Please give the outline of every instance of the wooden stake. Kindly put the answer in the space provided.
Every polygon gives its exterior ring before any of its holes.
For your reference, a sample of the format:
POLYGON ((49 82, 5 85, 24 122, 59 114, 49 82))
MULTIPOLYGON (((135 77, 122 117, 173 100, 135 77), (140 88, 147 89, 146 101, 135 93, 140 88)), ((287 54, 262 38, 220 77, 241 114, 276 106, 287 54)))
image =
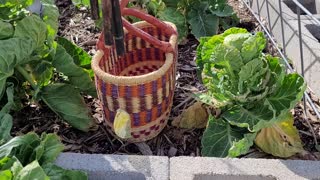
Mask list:
POLYGON ((112 4, 111 0, 102 0, 102 11, 103 25, 104 41, 106 46, 110 46, 114 44, 113 37, 113 32, 112 27, 113 17, 112 19, 113 14, 112 9, 112 4))
POLYGON ((121 12, 120 7, 119 0, 112 0, 113 18, 114 33, 115 43, 118 57, 124 54, 125 52, 124 41, 124 34, 122 20, 121 12))
POLYGON ((91 14, 93 20, 95 20, 99 19, 100 15, 99 14, 99 5, 98 0, 90 0, 91 14))

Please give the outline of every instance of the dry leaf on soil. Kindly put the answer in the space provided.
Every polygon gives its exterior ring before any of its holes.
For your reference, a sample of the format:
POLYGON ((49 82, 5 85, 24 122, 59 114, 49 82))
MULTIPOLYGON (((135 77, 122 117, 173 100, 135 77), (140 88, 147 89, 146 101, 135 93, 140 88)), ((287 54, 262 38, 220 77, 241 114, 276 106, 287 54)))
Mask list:
POLYGON ((118 109, 115 117, 114 124, 114 128, 115 134, 121 138, 126 139, 131 137, 131 121, 130 116, 126 111, 119 109, 118 109))
POLYGON ((259 134, 257 136, 255 140, 255 144, 265 152, 266 152, 275 156, 282 157, 289 157, 294 155, 303 151, 303 148, 301 140, 299 136, 298 131, 293 125, 293 115, 289 114, 283 118, 286 120, 276 124, 271 127, 267 128, 263 128, 259 134))
POLYGON ((172 121, 172 125, 178 127, 190 129, 193 128, 205 128, 207 124, 208 120, 208 113, 206 108, 204 107, 202 102, 197 102, 191 106, 183 111, 181 115, 177 117, 172 121))

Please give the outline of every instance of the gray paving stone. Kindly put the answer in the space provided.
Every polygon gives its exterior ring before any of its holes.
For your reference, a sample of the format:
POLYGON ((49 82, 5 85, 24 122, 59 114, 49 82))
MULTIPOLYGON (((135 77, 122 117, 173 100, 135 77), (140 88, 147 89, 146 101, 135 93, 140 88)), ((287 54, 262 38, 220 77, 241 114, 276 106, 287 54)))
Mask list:
POLYGON ((219 158, 191 157, 175 157, 170 159, 170 179, 173 180, 240 180, 272 180, 276 179, 281 180, 291 180, 314 179, 320 179, 320 162, 318 161, 285 160, 261 159, 241 159, 219 158))
POLYGON ((63 153, 57 158, 56 164, 67 169, 82 170, 87 172, 90 180, 169 180, 169 161, 168 157, 152 156, 142 156, 120 155, 113 155, 91 154, 65 153, 63 153))

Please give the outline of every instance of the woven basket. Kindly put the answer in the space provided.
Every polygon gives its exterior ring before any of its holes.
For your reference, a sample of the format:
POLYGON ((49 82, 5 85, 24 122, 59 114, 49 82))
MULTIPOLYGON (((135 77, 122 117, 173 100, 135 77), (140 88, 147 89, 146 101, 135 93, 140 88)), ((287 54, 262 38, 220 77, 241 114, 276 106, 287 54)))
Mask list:
POLYGON ((98 51, 93 58, 92 63, 92 68, 95 74, 96 85, 98 96, 102 103, 105 119, 108 126, 113 130, 113 122, 118 108, 126 111, 130 114, 131 120, 131 132, 132 138, 124 140, 135 142, 145 141, 157 136, 166 125, 172 105, 173 96, 175 85, 176 64, 177 54, 177 37, 176 28, 174 24, 167 22, 164 23, 166 28, 158 27, 155 22, 151 24, 145 21, 142 21, 128 26, 127 22, 123 23, 126 28, 124 30, 125 35, 124 38, 126 54, 121 57, 117 57, 115 47, 105 47, 104 42, 103 35, 101 35, 97 44, 98 51), (149 35, 160 40, 155 43, 144 35, 149 35), (169 33, 168 28, 174 29, 173 33, 169 33))

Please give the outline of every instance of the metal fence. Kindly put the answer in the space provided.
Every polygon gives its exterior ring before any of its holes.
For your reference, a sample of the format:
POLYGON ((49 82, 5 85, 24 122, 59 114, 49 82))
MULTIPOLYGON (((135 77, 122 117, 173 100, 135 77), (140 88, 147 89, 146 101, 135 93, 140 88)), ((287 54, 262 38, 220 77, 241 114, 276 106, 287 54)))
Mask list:
MULTIPOLYGON (((284 23, 283 12, 281 2, 283 0, 278 0, 279 10, 280 11, 279 15, 281 28, 282 38, 282 48, 279 48, 279 45, 274 38, 272 34, 272 27, 270 21, 270 15, 269 10, 268 0, 263 0, 266 1, 267 21, 269 22, 267 26, 262 22, 260 15, 260 9, 257 13, 252 9, 252 5, 253 1, 257 4, 259 8, 262 1, 260 0, 241 0, 246 6, 258 22, 265 32, 267 36, 272 44, 284 61, 286 65, 289 72, 297 72, 297 70, 293 68, 290 64, 287 56, 286 55, 286 47, 284 23)), ((299 48, 300 52, 300 56, 301 70, 300 74, 305 77, 304 60, 303 47, 302 42, 303 44, 301 25, 301 15, 307 16, 314 21, 314 25, 320 26, 320 21, 305 7, 297 0, 290 0, 295 4, 298 26, 299 48)), ((305 103, 309 103, 312 109, 320 121, 320 115, 319 111, 316 106, 307 92, 305 92, 303 99, 304 110, 306 111, 307 108, 305 103)))

